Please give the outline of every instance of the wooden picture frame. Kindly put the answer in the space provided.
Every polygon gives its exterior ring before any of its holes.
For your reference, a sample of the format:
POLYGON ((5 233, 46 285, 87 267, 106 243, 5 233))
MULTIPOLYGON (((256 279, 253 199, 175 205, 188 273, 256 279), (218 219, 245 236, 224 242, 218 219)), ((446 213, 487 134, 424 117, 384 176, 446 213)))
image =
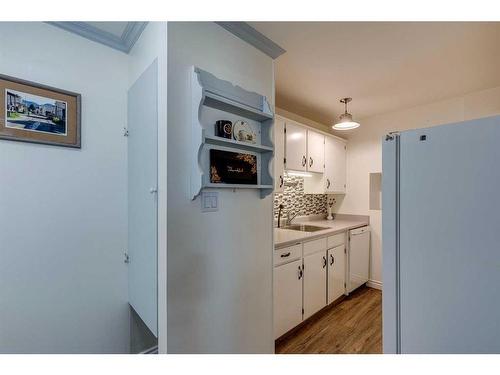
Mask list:
POLYGON ((81 148, 81 95, 76 93, 0 74, 0 139, 34 143, 75 148, 81 148))

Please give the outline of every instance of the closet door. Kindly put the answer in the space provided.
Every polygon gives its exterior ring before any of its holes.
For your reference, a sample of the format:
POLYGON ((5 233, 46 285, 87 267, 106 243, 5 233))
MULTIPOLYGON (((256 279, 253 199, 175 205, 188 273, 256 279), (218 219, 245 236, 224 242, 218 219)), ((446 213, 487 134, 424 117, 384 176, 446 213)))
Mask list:
POLYGON ((157 126, 157 92, 158 82, 156 60, 138 79, 130 89, 128 93, 128 236, 128 253, 129 303, 155 336, 157 336, 157 126))
POLYGON ((286 169, 288 170, 305 171, 307 163, 307 155, 306 144, 307 130, 298 124, 286 120, 286 169))

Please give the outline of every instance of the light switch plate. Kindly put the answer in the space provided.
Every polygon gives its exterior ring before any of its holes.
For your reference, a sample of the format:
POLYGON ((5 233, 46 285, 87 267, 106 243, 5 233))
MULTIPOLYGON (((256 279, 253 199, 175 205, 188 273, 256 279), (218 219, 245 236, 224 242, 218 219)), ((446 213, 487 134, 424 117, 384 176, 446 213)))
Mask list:
POLYGON ((219 205, 219 193, 217 192, 202 192, 201 195, 201 211, 204 212, 213 212, 218 211, 219 205))

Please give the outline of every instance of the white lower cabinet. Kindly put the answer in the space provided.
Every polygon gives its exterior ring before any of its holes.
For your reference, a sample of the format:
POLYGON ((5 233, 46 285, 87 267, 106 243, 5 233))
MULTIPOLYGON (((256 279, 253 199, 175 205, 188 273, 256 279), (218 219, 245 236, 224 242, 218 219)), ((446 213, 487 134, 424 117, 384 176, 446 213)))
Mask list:
POLYGON ((278 266, 274 268, 274 336, 276 339, 297 325, 302 322, 302 278, 303 274, 302 267, 302 258, 293 262, 278 266))
POLYGON ((328 250, 328 299, 327 303, 329 304, 335 301, 345 293, 345 260, 346 256, 345 251, 345 245, 343 244, 328 250))
POLYGON ((326 306, 327 264, 326 251, 322 251, 303 257, 304 269, 303 293, 304 309, 303 319, 306 319, 326 306))
POLYGON ((296 243, 295 245, 280 249, 274 251, 274 338, 278 338, 334 301, 345 293, 346 271, 346 264, 345 243, 346 233, 343 232, 309 241, 296 243))

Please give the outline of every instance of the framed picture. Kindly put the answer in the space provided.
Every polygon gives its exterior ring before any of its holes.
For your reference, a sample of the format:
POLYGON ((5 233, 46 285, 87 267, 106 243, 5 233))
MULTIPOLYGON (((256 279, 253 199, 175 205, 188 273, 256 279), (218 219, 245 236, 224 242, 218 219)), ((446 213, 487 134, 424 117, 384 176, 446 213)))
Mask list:
POLYGON ((19 141, 77 148, 81 148, 81 96, 78 94, 3 75, 0 75, 0 139, 19 141))

